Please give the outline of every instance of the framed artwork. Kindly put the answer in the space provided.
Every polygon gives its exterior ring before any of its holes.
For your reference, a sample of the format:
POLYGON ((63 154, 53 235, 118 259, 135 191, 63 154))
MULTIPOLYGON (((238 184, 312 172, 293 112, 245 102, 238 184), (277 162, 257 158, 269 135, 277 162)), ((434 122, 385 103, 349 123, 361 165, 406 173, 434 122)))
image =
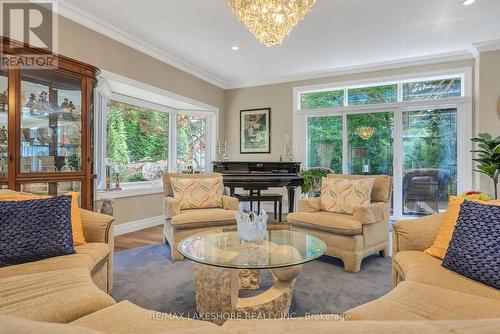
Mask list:
POLYGON ((271 108, 260 108, 262 109, 240 110, 240 154, 248 154, 271 153, 270 145, 271 129, 271 108))

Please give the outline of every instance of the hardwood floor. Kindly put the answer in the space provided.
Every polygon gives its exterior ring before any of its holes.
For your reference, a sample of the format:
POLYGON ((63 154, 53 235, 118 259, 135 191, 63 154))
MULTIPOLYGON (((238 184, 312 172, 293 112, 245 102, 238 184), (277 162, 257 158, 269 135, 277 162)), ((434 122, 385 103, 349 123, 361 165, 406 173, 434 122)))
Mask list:
POLYGON ((115 243, 115 252, 118 252, 122 250, 130 249, 163 242, 163 225, 159 225, 157 226, 138 231, 118 236, 116 236, 114 241, 115 243))
MULTIPOLYGON (((118 236, 116 236, 114 241, 115 245, 114 249, 116 253, 117 252, 124 250, 130 249, 163 242, 163 225, 159 225, 154 227, 118 236)), ((279 223, 272 218, 274 217, 270 217, 269 224, 279 223)), ((286 220, 286 215, 283 215, 283 222, 287 221, 286 220)))

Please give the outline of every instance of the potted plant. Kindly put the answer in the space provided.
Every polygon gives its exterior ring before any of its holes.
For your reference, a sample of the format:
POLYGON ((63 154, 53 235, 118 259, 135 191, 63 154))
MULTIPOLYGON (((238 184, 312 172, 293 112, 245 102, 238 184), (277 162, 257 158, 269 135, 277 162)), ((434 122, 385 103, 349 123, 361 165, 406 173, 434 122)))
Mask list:
POLYGON ((476 142, 479 149, 472 151, 472 152, 477 154, 477 158, 473 159, 477 164, 475 171, 482 173, 488 176, 492 179, 494 186, 495 199, 498 199, 498 184, 500 173, 500 137, 493 138, 490 134, 485 133, 477 135, 479 136, 471 139, 475 144, 476 142))
POLYGON ((331 170, 327 168, 310 168, 312 169, 300 171, 299 176, 304 178, 304 183, 301 187, 301 193, 306 194, 310 197, 316 197, 320 194, 321 182, 322 178, 331 173, 331 170))

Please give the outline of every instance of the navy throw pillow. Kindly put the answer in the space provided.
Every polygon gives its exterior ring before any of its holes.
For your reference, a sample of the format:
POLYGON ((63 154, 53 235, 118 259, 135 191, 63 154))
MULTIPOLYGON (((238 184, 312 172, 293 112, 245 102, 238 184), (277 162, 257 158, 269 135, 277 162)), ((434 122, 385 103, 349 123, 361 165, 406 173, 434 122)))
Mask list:
POLYGON ((75 252, 73 247, 71 217, 71 196, 60 196, 48 199, 40 199, 14 202, 10 201, 0 202, 0 268, 12 265, 35 261, 47 258, 71 254, 75 252))
POLYGON ((467 201, 464 202, 461 206, 459 217, 449 246, 443 262, 443 266, 462 275, 496 288, 500 290, 500 207, 491 205, 486 205, 467 201))

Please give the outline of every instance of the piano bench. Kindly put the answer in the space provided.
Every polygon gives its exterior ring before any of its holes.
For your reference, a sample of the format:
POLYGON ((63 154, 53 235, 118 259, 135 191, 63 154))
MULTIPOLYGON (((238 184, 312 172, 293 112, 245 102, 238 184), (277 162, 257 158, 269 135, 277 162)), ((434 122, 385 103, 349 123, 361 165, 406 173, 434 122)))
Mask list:
POLYGON ((257 202, 257 211, 260 212, 260 202, 273 202, 274 206, 274 220, 278 219, 277 216, 279 212, 279 222, 282 222, 282 213, 283 195, 274 193, 269 193, 261 194, 259 190, 256 192, 252 192, 248 195, 242 194, 234 194, 234 197, 238 199, 241 202, 250 202, 250 210, 253 211, 253 202, 257 202))

